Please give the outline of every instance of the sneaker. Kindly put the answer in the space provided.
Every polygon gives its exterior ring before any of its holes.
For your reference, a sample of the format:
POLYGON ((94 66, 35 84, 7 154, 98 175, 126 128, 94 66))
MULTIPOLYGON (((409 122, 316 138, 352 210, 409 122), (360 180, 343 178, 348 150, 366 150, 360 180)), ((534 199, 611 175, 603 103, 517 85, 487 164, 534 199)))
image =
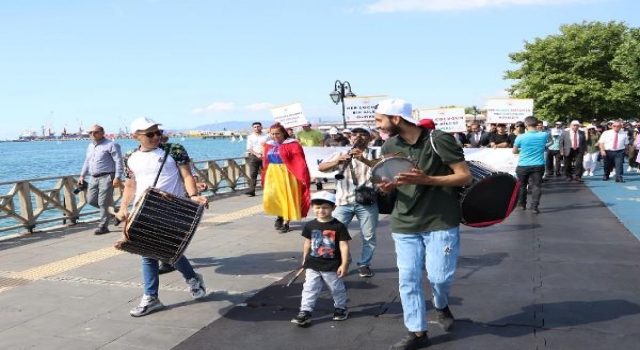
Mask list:
POLYGON ((389 347, 389 350, 410 350, 423 348, 427 347, 431 345, 428 337, 426 331, 423 336, 419 337, 413 332, 409 332, 407 336, 396 343, 389 347))
POLYGON ((448 304, 446 307, 442 309, 437 309, 436 307, 437 322, 443 329, 444 330, 448 332, 453 328, 455 320, 449 309, 448 304))
POLYGON ((139 305, 130 310, 130 316, 137 317, 144 316, 155 311, 163 308, 164 306, 157 297, 155 297, 148 295, 143 295, 139 305))
POLYGON ((191 293, 192 297, 195 299, 200 299, 206 296, 206 287, 205 285, 201 274, 196 273, 196 277, 190 278, 192 279, 187 280, 187 285, 188 283, 191 293))
POLYGON ((246 195, 250 197, 254 197, 255 195, 255 191, 248 191, 244 193, 246 195))
POLYGON ((280 230, 282 228, 284 220, 283 221, 283 217, 277 217, 275 223, 274 222, 274 227, 276 230, 280 230))
POLYGON ((316 183, 316 187, 317 191, 322 191, 323 189, 323 184, 321 182, 317 182, 319 183, 316 183))
POLYGON ((160 262, 159 270, 159 274, 164 274, 172 272, 176 270, 174 266, 168 263, 162 262, 160 262))
POLYGON ((631 172, 633 168, 631 166, 627 166, 629 167, 625 170, 628 172, 631 172))
POLYGON ((100 235, 105 234, 110 232, 108 228, 105 226, 101 226, 103 227, 98 227, 94 232, 95 235, 100 235))
POLYGON ((584 171, 583 173, 583 177, 589 176, 589 171, 584 171))
POLYGON ((311 312, 307 311, 300 311, 297 316, 291 319, 291 323, 297 324, 299 326, 303 326, 311 323, 311 316, 312 316, 311 312))
POLYGON ((539 214, 540 212, 540 211, 537 206, 533 206, 532 205, 531 210, 534 214, 539 214))
POLYGON ((348 309, 336 308, 334 310, 333 318, 331 318, 335 321, 343 321, 347 319, 349 314, 348 309))
POLYGON ((360 277, 372 277, 373 275, 373 273, 369 267, 363 265, 358 268, 358 273, 360 277))
POLYGON ((286 224, 282 225, 280 229, 277 230, 281 233, 286 233, 290 231, 290 229, 289 224, 286 224))

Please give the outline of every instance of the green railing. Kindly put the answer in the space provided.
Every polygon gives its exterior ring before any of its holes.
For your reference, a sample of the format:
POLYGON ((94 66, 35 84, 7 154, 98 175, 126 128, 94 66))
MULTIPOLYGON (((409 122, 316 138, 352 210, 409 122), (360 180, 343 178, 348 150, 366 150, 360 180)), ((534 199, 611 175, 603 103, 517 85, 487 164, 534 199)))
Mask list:
MULTIPOLYGON (((62 225, 74 225, 81 219, 96 218, 99 210, 86 204, 86 192, 74 193, 79 175, 65 175, 52 177, 30 179, 0 183, 0 235, 5 234, 26 232, 33 233, 36 229, 62 225)), ((207 184, 208 190, 203 193, 211 199, 214 194, 232 192, 244 188, 248 178, 248 166, 245 158, 237 158, 195 161, 194 165, 200 181, 207 184)), ((118 204, 122 194, 120 189, 114 189, 114 203, 118 204)))

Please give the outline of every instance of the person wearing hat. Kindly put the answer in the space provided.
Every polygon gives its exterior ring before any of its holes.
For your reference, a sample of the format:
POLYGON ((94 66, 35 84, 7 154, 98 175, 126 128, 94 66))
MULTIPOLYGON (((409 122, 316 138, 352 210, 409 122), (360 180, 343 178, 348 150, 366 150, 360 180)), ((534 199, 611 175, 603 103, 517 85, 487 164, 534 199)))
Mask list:
POLYGON ((318 191, 311 198, 311 205, 316 218, 306 223, 301 234, 304 238, 303 249, 302 266, 305 270, 305 280, 303 287, 300 311, 290 322, 301 326, 305 326, 311 323, 312 313, 324 283, 332 294, 334 302, 334 308, 333 321, 343 321, 348 318, 347 297, 347 291, 342 278, 348 274, 349 260, 349 246, 348 241, 352 239, 348 231, 347 226, 331 215, 335 208, 336 196, 332 193, 325 191, 318 191))
POLYGON ((512 146, 509 142, 509 135, 507 132, 506 124, 502 123, 496 124, 496 132, 490 134, 490 138, 489 143, 490 147, 495 148, 493 149, 500 148, 508 148, 512 146))
MULTIPOLYGON (((117 216, 125 221, 129 215, 129 205, 140 200, 147 189, 153 186, 158 189, 179 197, 186 196, 191 200, 208 208, 208 198, 199 195, 192 173, 191 160, 185 148, 181 144, 161 143, 161 138, 163 131, 159 128, 160 124, 149 118, 138 118, 131 123, 132 137, 139 142, 139 146, 125 154, 124 161, 124 173, 126 178, 119 211, 117 216)), ((144 293, 139 305, 130 310, 130 315, 136 317, 144 316, 164 307, 158 298, 159 286, 159 261, 150 257, 142 256, 142 269, 144 293)), ((192 265, 183 254, 177 261, 174 266, 182 275, 190 289, 191 295, 194 299, 203 299, 206 295, 206 289, 202 276, 194 271, 192 265)))
MULTIPOLYGON (((100 209, 100 217, 98 226, 94 232, 95 235, 101 235, 109 232, 108 227, 111 216, 109 209, 114 206, 113 196, 114 188, 120 188, 123 171, 123 163, 120 145, 113 141, 105 137, 105 132, 102 126, 96 124, 92 126, 88 133, 93 141, 87 146, 86 154, 78 182, 80 189, 88 184, 84 178, 89 175, 92 177, 92 181, 87 187, 87 195, 86 202, 92 206, 100 209)), ((116 219, 115 224, 119 224, 119 220, 116 219)))
POLYGON ((586 137, 584 131, 580 130, 581 123, 577 120, 573 120, 570 124, 569 130, 564 130, 560 138, 560 154, 564 159, 564 164, 566 181, 573 181, 574 177, 574 169, 575 171, 575 180, 582 183, 584 153, 586 152, 586 137))
POLYGON ((324 146, 327 147, 342 147, 347 146, 350 144, 350 140, 345 137, 339 132, 337 128, 333 127, 329 129, 329 138, 327 138, 324 142, 324 146))
POLYGON ((455 321, 449 307, 449 293, 456 267, 460 248, 459 228, 461 216, 458 188, 469 185, 473 179, 464 156, 464 151, 451 134, 437 130, 429 130, 416 125, 417 121, 412 117, 412 104, 400 99, 387 99, 379 102, 375 110, 375 121, 377 129, 391 135, 381 148, 381 154, 401 154, 415 162, 415 168, 410 172, 398 173, 392 182, 377 183, 378 187, 385 193, 396 191, 397 201, 391 216, 391 229, 396 251, 399 274, 399 290, 403 311, 404 324, 409 334, 389 349, 415 349, 430 345, 427 334, 427 304, 422 283, 425 269, 430 282, 436 314, 436 322, 447 332, 453 327, 455 321))
POLYGON ((379 215, 378 202, 364 203, 359 203, 356 198, 356 192, 361 188, 373 190, 374 186, 371 182, 371 167, 375 158, 373 150, 368 147, 370 139, 370 129, 363 127, 352 128, 352 136, 350 142, 355 146, 347 152, 336 152, 317 167, 322 172, 342 171, 342 176, 340 180, 336 175, 336 209, 333 215, 341 222, 348 226, 353 218, 357 217, 360 228, 362 240, 362 249, 360 258, 357 262, 359 276, 365 278, 374 276, 370 266, 376 246, 376 233, 379 215))

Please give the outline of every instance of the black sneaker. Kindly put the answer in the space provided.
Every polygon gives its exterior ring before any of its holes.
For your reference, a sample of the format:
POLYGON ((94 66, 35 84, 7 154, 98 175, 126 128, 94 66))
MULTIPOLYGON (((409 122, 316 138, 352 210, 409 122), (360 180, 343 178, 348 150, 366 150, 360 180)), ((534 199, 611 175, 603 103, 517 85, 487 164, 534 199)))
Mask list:
POLYGON ((531 210, 534 214, 539 214, 540 212, 540 211, 537 206, 533 206, 532 205, 531 210))
POLYGON ((321 182, 317 182, 316 185, 317 192, 318 191, 322 191, 323 189, 323 184, 321 182))
POLYGON ((448 304, 445 308, 441 309, 436 309, 437 318, 437 322, 443 329, 444 330, 448 332, 453 328, 455 320, 448 306, 448 304))
POLYGON ((279 230, 283 227, 283 223, 284 223, 283 217, 277 217, 277 218, 274 224, 274 228, 277 230, 279 230))
POLYGON ((365 278, 374 276, 373 275, 373 273, 369 267, 363 265, 358 268, 358 272, 359 276, 365 278))
POLYGON ((336 308, 334 309, 333 320, 336 321, 343 321, 347 319, 349 314, 348 310, 346 309, 336 308))
POLYGON ((420 337, 416 336, 414 332, 409 332, 407 336, 396 343, 389 347, 389 350, 410 350, 424 348, 430 346, 430 342, 426 332, 420 337))
POLYGON ((289 224, 286 224, 282 225, 280 229, 277 230, 281 233, 286 233, 290 231, 290 229, 289 224))
POLYGON ((176 270, 174 266, 168 263, 162 262, 161 261, 159 268, 159 274, 164 274, 172 272, 176 270))
POLYGON ((250 197, 254 197, 255 195, 255 191, 254 191, 248 190, 250 191, 246 191, 244 194, 250 197))
POLYGON ((105 234, 110 232, 108 228, 106 227, 98 227, 94 232, 95 235, 100 235, 105 234))
POLYGON ((311 312, 307 311, 300 311, 297 316, 291 319, 291 323, 297 324, 298 326, 302 326, 307 325, 311 323, 311 316, 312 316, 311 312))

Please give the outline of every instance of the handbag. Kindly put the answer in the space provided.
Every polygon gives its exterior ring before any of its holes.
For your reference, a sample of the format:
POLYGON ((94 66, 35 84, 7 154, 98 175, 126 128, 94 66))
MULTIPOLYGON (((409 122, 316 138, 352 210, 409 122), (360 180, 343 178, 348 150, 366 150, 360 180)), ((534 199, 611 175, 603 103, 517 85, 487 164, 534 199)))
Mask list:
POLYGON ((356 203, 363 205, 371 205, 377 202, 378 192, 375 188, 362 185, 355 188, 355 199, 356 203))

